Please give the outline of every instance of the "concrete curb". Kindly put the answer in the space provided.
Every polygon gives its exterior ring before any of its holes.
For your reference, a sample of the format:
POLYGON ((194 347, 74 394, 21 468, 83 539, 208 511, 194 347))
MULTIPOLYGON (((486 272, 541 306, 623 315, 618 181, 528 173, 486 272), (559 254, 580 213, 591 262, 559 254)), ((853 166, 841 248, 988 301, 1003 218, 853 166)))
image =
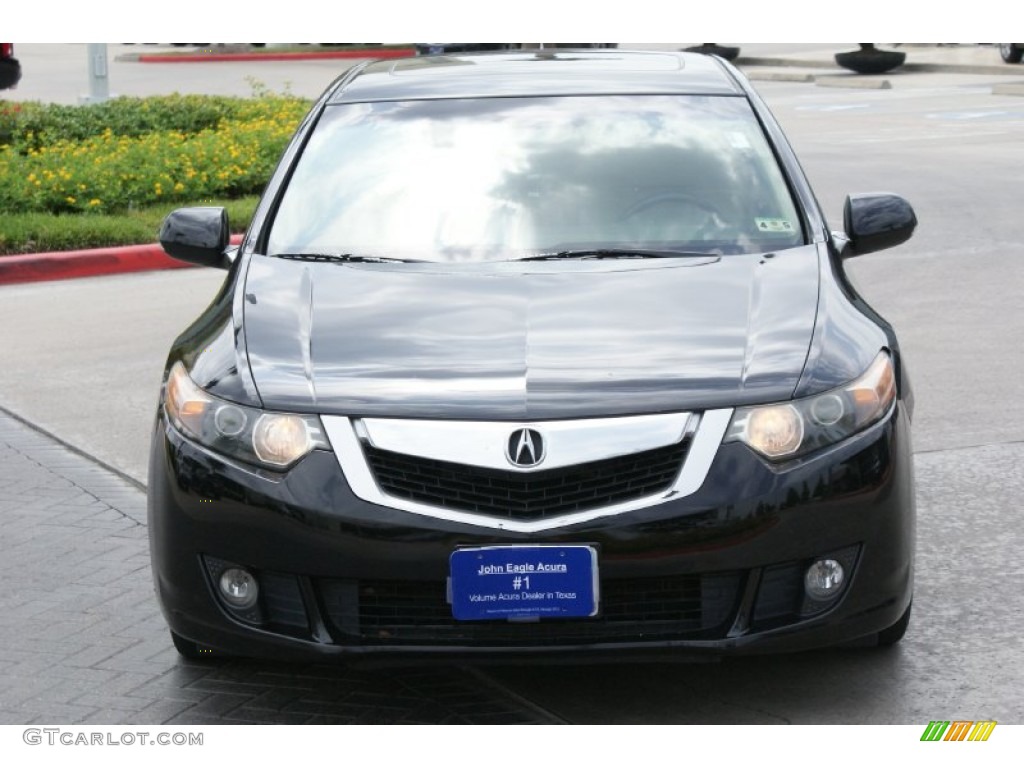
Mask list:
POLYGON ((365 49, 348 49, 340 51, 292 52, 238 52, 179 54, 138 54, 133 60, 143 63, 172 63, 278 61, 298 61, 328 59, 391 59, 415 56, 416 52, 414 48, 376 50, 372 48, 365 49))
POLYGON ((1001 95, 1024 96, 1024 82, 1016 82, 1012 83, 1006 83, 993 86, 992 91, 993 95, 1001 95))
POLYGON ((815 82, 816 76, 812 73, 798 72, 788 72, 770 71, 766 72, 753 70, 746 73, 749 80, 753 81, 776 82, 792 82, 811 83, 815 82))
POLYGON ((847 88, 860 89, 880 89, 887 90, 892 88, 891 80, 884 78, 867 76, 853 75, 849 77, 842 75, 817 76, 816 85, 823 87, 847 88))
MULTIPOLYGON (((119 55, 117 60, 147 63, 182 63, 247 61, 295 61, 325 59, 390 59, 416 56, 416 49, 410 48, 386 49, 367 48, 327 51, 255 52, 251 51, 195 53, 132 53, 119 55)), ((940 73, 1020 76, 1020 70, 1011 65, 1002 64, 939 63, 908 61, 890 73, 940 73)), ((814 60, 789 57, 749 57, 739 56, 733 63, 740 67, 776 67, 847 72, 831 59, 814 60)), ((913 55, 913 50, 908 49, 908 59, 913 55)))
MULTIPOLYGON (((0 256, 0 285, 59 280, 123 273, 185 268, 194 266, 168 256, 158 243, 104 248, 7 256, 0 256)), ((243 237, 235 234, 231 239, 232 244, 238 245, 243 237)))

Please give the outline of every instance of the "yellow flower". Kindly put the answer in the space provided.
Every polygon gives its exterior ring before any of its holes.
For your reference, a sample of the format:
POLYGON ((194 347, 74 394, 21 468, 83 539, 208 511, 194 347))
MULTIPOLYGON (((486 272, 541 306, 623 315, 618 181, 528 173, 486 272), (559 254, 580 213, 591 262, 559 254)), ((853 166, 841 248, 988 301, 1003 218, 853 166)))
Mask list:
POLYGON ((65 197, 67 202, 72 205, 76 203, 76 198, 71 196, 65 197))
POLYGON ((101 205, 101 200, 94 198, 89 201, 89 206, 91 207, 95 207, 101 205))

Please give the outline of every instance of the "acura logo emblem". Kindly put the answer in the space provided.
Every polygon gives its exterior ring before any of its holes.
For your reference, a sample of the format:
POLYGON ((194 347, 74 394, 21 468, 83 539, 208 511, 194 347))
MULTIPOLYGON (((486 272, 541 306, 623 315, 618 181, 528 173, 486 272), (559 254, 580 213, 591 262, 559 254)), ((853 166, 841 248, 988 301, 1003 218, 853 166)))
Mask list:
POLYGON ((540 433, 534 429, 523 428, 513 432, 507 442, 506 455, 511 464, 523 468, 533 467, 541 463, 545 457, 545 447, 543 439, 540 433))

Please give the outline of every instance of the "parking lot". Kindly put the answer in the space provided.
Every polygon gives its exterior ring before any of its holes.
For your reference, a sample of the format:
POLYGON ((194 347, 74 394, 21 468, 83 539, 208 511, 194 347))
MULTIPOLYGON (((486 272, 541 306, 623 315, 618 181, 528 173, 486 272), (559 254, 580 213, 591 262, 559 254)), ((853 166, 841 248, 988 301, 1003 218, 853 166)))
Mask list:
MULTIPOLYGON (((278 665, 238 660, 187 663, 176 657, 153 596, 147 548, 144 492, 146 448, 164 357, 172 337, 212 298, 223 272, 186 270, 0 288, 0 327, 4 328, 5 364, 0 371, 0 575, 7 587, 0 601, 0 723, 456 722, 467 723, 924 723, 937 718, 1021 722, 1024 655, 1015 640, 1024 600, 1014 583, 1021 570, 1017 501, 1024 489, 1024 404, 1017 395, 1024 368, 1019 349, 1024 323, 1017 299, 1024 277, 1016 240, 1017 179, 1024 163, 1019 141, 1024 124, 1024 97, 992 92, 1014 75, 911 71, 888 76, 891 88, 837 88, 777 77, 777 66, 746 69, 790 137, 833 226, 838 227, 845 193, 886 190, 902 194, 914 204, 921 224, 913 240, 898 249, 855 259, 848 268, 863 297, 897 327, 910 368, 917 399, 914 429, 918 491, 918 557, 914 617, 906 639, 893 650, 849 649, 701 664, 621 664, 467 668, 460 666, 377 668, 278 665)), ((319 66, 296 91, 330 81, 319 66)))

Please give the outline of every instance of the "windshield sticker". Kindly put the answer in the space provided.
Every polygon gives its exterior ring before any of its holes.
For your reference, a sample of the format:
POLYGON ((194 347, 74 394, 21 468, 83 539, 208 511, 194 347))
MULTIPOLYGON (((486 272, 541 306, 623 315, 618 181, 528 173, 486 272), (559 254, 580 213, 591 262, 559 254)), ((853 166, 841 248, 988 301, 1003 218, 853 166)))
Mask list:
POLYGON ((759 232, 765 233, 792 234, 795 230, 793 225, 788 219, 778 218, 755 218, 755 224, 759 232))

